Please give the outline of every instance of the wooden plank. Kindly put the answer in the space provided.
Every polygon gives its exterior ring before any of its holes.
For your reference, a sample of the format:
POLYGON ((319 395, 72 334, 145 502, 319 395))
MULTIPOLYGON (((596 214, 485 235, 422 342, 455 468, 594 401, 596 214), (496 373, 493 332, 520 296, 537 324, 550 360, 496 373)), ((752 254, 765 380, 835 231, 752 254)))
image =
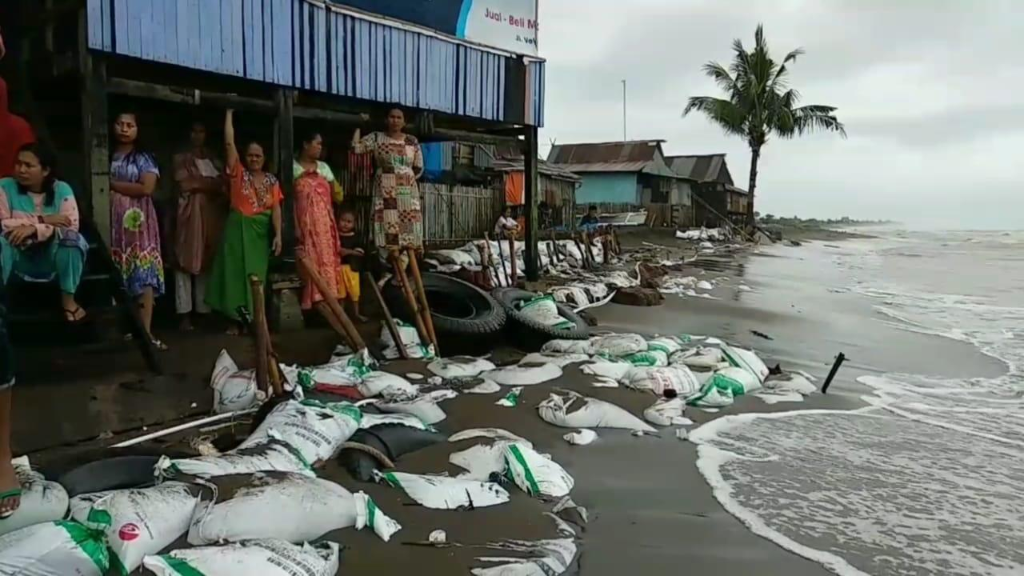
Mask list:
POLYGON ((246 48, 245 43, 247 30, 243 30, 243 0, 228 0, 233 40, 231 50, 229 51, 230 61, 230 72, 236 76, 244 76, 246 48))
POLYGON ((214 62, 216 71, 225 74, 230 74, 232 71, 233 54, 235 47, 234 29, 232 19, 232 4, 233 0, 219 0, 218 5, 219 11, 218 16, 220 24, 220 29, 214 44, 214 62))
POLYGON ((273 26, 273 38, 275 51, 274 66, 275 74, 272 82, 284 85, 291 85, 294 77, 293 46, 293 16, 292 11, 293 3, 286 0, 271 0, 273 12, 271 19, 273 26))
POLYGON ((142 58, 152 61, 160 61, 166 31, 163 25, 163 9, 158 9, 153 0, 135 0, 134 9, 139 11, 140 25, 140 51, 142 58))
POLYGON ((275 133, 276 149, 274 153, 277 159, 278 175, 284 195, 284 202, 282 208, 282 237, 285 253, 293 254, 295 245, 293 180, 291 159, 294 149, 294 122, 293 118, 294 96, 294 90, 280 89, 275 96, 277 108, 277 114, 275 120, 275 133))
POLYGON ((164 62, 177 64, 179 61, 177 23, 178 2, 162 2, 161 6, 163 10, 163 20, 167 29, 164 38, 164 45, 163 50, 164 58, 164 62))
POLYGON ((315 83, 314 88, 319 91, 328 92, 328 68, 329 58, 327 36, 327 12, 326 8, 320 7, 314 7, 313 9, 315 24, 315 34, 314 38, 315 44, 315 83))
POLYGON ((263 64, 262 71, 263 76, 259 79, 266 81, 273 81, 276 79, 275 56, 274 29, 272 19, 272 6, 268 3, 262 0, 253 0, 253 10, 259 12, 263 28, 262 41, 262 49, 259 55, 262 59, 263 64))
POLYGON ((529 281, 537 281, 539 277, 539 263, 537 249, 537 199, 539 195, 538 162, 538 131, 536 127, 527 127, 525 130, 524 167, 525 241, 525 258, 526 276, 529 281))
POLYGON ((186 5, 181 7, 185 10, 184 19, 187 23, 187 33, 184 39, 185 45, 182 49, 186 55, 183 64, 193 68, 201 68, 202 43, 200 36, 202 32, 201 19, 201 15, 199 5, 199 0, 187 0, 186 5))

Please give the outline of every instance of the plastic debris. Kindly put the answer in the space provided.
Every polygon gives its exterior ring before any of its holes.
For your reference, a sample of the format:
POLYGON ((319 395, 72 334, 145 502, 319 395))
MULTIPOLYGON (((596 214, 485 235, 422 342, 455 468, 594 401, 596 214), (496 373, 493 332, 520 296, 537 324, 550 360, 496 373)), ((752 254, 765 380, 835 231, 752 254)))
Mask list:
POLYGON ((439 544, 447 544, 447 533, 443 530, 434 530, 429 534, 428 539, 429 542, 436 545, 439 544))
POLYGON ((426 508, 444 510, 472 509, 493 506, 508 502, 510 497, 508 492, 496 483, 441 476, 410 474, 398 472, 388 472, 375 475, 378 481, 384 482, 393 487, 401 489, 411 498, 426 508))
POLYGON ((583 429, 576 432, 568 433, 562 437, 569 443, 575 445, 588 445, 598 438, 597 433, 592 430, 587 429, 583 429))
MULTIPOLYGON (((395 323, 407 355, 410 359, 429 359, 435 356, 433 346, 424 346, 415 327, 396 319, 395 323)), ((380 338, 383 349, 382 353, 385 358, 393 360, 401 357, 400 352, 387 326, 382 326, 380 338)))
POLYGON ((680 429, 676 429, 675 433, 676 437, 680 440, 684 440, 684 441, 688 439, 688 431, 684 428, 678 428, 680 429))
POLYGON ((412 372, 404 374, 406 379, 416 381, 422 380, 426 377, 419 373, 412 372))
POLYGON ((514 407, 518 405, 519 398, 523 390, 523 386, 518 386, 509 391, 505 396, 496 402, 497 405, 505 407, 514 407))
POLYGON ((335 576, 339 566, 339 544, 332 542, 326 542, 315 545, 295 545, 278 540, 260 540, 222 546, 176 550, 164 555, 146 557, 143 565, 158 576, 335 576))
POLYGON ((548 423, 567 428, 613 428, 633 430, 655 431, 652 427, 617 405, 597 399, 585 397, 569 390, 562 393, 552 393, 549 398, 537 406, 540 417, 548 423))

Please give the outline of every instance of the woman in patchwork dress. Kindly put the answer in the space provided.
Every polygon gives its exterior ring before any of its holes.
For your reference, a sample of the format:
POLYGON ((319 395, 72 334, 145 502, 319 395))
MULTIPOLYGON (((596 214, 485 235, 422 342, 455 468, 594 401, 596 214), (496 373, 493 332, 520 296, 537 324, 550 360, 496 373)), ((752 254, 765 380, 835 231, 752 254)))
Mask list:
POLYGON ((423 246, 423 229, 422 202, 417 182, 424 170, 422 153, 417 139, 403 132, 406 124, 403 110, 393 107, 388 113, 385 132, 375 132, 363 138, 357 128, 353 138, 352 146, 355 153, 369 153, 373 155, 376 168, 376 174, 374 184, 373 239, 382 257, 387 257, 391 251, 412 248, 420 252, 423 246))

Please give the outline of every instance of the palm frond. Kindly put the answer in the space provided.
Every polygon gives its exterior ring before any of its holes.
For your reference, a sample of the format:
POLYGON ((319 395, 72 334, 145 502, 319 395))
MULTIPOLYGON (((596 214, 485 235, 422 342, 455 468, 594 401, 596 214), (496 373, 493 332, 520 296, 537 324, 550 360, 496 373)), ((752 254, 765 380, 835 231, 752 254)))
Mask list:
POLYGON ((704 96, 690 98, 683 112, 684 117, 693 112, 700 112, 713 122, 717 124, 728 133, 736 135, 746 135, 746 115, 743 110, 730 100, 704 96))
POLYGON ((836 108, 831 106, 817 105, 808 105, 797 108, 792 111, 796 134, 802 134, 817 131, 827 131, 838 132, 843 138, 847 137, 844 125, 835 117, 836 108))
POLYGON ((724 92, 731 93, 736 90, 736 81, 725 67, 718 63, 714 62, 709 62, 703 66, 704 73, 715 81, 724 92))

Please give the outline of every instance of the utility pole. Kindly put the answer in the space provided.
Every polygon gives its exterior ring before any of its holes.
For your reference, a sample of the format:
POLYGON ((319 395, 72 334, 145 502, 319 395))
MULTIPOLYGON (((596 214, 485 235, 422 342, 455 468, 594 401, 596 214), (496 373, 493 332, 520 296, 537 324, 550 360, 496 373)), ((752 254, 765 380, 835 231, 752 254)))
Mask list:
POLYGON ((622 81, 623 97, 623 142, 627 141, 627 82, 624 78, 622 81))

